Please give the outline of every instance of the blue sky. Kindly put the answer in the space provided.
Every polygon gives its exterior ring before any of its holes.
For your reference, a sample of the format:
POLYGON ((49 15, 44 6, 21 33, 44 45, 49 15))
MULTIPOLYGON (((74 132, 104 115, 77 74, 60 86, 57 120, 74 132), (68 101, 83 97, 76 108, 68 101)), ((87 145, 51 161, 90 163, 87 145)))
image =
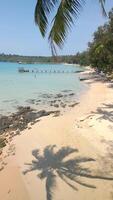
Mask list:
MULTIPOLYGON (((35 55, 39 56, 46 55, 51 55, 51 53, 47 39, 43 39, 39 31, 34 22, 34 11, 36 0, 0 0, 0 53, 4 52, 5 53, 17 54, 24 55, 35 55)), ((62 51, 58 51, 58 54, 74 54, 78 51, 82 51, 86 49, 87 48, 87 44, 92 38, 93 33, 97 28, 99 26, 103 24, 107 19, 105 19, 102 15, 100 11, 101 10, 98 3, 98 0, 87 0, 87 2, 82 12, 71 31, 68 37, 65 45, 62 51)), ((106 10, 109 11, 113 6, 113 0, 106 0, 106 10)))

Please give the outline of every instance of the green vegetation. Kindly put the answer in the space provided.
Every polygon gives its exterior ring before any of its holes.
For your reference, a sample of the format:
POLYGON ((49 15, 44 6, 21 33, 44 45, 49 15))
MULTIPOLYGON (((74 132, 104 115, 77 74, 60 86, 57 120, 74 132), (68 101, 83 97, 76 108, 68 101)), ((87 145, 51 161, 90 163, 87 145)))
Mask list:
POLYGON ((109 19, 108 23, 107 23, 103 26, 99 27, 97 31, 94 33, 94 37, 93 42, 89 43, 89 47, 88 51, 89 57, 89 61, 91 65, 91 66, 96 68, 100 71, 102 71, 106 73, 110 73, 113 72, 113 8, 109 13, 109 19))
POLYGON ((13 55, 10 54, 8 55, 2 53, 1 55, 0 53, 0 61, 3 62, 16 62, 29 63, 33 63, 37 62, 35 63, 44 62, 50 62, 51 60, 51 63, 53 58, 49 57, 41 57, 31 56, 27 56, 13 55))
POLYGON ((73 63, 74 63, 78 64, 82 66, 86 66, 90 65, 89 59, 89 55, 88 51, 83 51, 85 52, 79 53, 79 52, 75 55, 73 59, 73 63))
POLYGON ((83 52, 82 54, 78 53, 75 55, 58 56, 52 57, 44 57, 28 56, 24 56, 14 55, 10 55, 0 54, 0 61, 3 62, 13 62, 30 63, 28 64, 33 63, 68 63, 72 64, 76 63, 77 64, 86 65, 88 64, 87 59, 87 52, 83 52))

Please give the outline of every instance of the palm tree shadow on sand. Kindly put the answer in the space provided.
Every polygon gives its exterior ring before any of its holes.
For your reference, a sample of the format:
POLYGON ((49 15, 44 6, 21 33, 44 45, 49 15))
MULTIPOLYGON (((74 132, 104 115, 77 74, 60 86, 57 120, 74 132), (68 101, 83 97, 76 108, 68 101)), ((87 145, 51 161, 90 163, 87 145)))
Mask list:
POLYGON ((113 178, 109 177, 96 176, 92 175, 90 170, 89 169, 82 166, 81 165, 86 162, 92 162, 96 161, 92 158, 84 157, 77 157, 70 159, 66 159, 73 153, 78 152, 78 150, 70 147, 63 147, 57 151, 55 151, 55 150, 56 145, 48 146, 44 148, 43 155, 38 154, 41 152, 37 149, 32 151, 32 154, 35 158, 36 159, 31 162, 33 163, 27 163, 26 165, 30 168, 23 172, 25 174, 29 172, 37 170, 41 171, 38 175, 38 176, 41 180, 46 179, 46 186, 47 200, 52 200, 53 196, 53 192, 56 186, 56 179, 58 176, 67 184, 73 189, 77 191, 79 190, 77 189, 79 188, 75 187, 75 183, 76 183, 89 188, 95 188, 93 189, 97 188, 93 185, 85 183, 82 179, 82 177, 90 179, 96 179, 113 180, 113 178), (73 184, 71 183, 73 180, 73 184))

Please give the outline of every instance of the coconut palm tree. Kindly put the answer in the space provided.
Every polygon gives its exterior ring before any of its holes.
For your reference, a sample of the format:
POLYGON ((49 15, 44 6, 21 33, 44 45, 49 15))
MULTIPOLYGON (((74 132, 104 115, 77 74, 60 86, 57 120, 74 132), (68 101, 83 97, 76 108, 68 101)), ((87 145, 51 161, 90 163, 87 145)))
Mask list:
MULTIPOLYGON (((68 31, 71 27, 73 25, 74 21, 78 16, 82 8, 87 0, 37 0, 37 2, 35 10, 35 21, 38 26, 43 37, 45 37, 49 24, 50 26, 50 30, 48 38, 52 52, 54 55, 56 52, 56 46, 60 47, 61 48, 63 47, 65 40, 67 36, 68 31)), ((106 15, 106 12, 104 7, 105 3, 106 0, 98 0, 100 4, 104 15, 106 15)))
POLYGON ((89 162, 93 162, 96 161, 92 158, 86 157, 81 157, 77 156, 72 159, 68 157, 73 153, 78 152, 78 150, 70 147, 63 147, 57 151, 56 148, 55 150, 56 145, 51 145, 53 146, 47 146, 44 150, 43 155, 39 155, 39 150, 33 150, 32 155, 36 158, 29 164, 25 164, 31 167, 24 171, 24 175, 25 174, 29 172, 37 170, 41 172, 37 175, 41 180, 45 179, 46 181, 46 186, 47 200, 52 200, 53 196, 53 192, 56 186, 56 178, 59 177, 68 185, 77 192, 78 188, 75 185, 76 183, 89 188, 96 188, 95 186, 91 184, 85 183, 82 177, 90 179, 99 179, 112 180, 113 182, 113 177, 105 177, 94 175, 93 176, 91 170, 86 167, 83 166, 83 163, 89 162), (70 183, 73 181, 74 184, 70 183))

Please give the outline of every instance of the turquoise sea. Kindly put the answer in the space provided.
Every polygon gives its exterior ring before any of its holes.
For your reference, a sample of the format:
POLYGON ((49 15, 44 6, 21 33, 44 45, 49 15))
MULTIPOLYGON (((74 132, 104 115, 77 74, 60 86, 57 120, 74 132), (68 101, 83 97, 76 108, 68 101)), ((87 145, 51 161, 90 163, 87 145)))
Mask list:
POLYGON ((16 63, 0 62, 0 114, 8 114, 16 110, 18 105, 19 106, 23 106, 30 105, 31 101, 33 104, 33 99, 41 101, 41 97, 45 94, 49 94, 50 96, 60 93, 63 91, 70 91, 75 93, 76 98, 78 98, 81 92, 84 91, 85 87, 86 87, 83 83, 79 81, 79 74, 75 73, 71 73, 74 71, 82 69, 81 68, 77 66, 72 65, 58 64, 20 64, 16 63), (28 73, 19 73, 18 70, 19 67, 25 67, 23 68, 28 69, 31 71, 28 73), (55 72, 55 70, 60 71, 58 72, 60 73, 36 73, 36 70, 41 71, 55 72), (32 71, 33 69, 35 72, 34 74, 32 71), (63 72, 64 70, 64 74, 59 72, 63 72))

